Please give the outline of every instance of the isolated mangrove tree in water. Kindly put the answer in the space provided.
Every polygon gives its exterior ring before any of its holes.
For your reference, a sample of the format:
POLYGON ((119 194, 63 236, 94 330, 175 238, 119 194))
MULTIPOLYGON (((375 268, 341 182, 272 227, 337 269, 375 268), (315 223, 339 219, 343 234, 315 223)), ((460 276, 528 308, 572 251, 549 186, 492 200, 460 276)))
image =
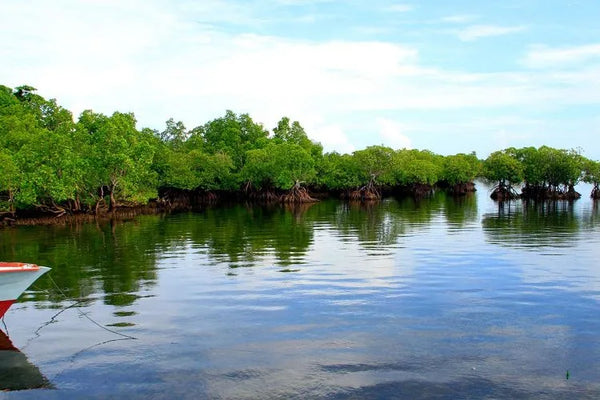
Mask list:
POLYGON ((79 213, 104 213, 118 208, 149 204, 167 208, 189 207, 223 197, 292 203, 312 202, 315 196, 330 194, 361 201, 376 201, 385 193, 410 194, 421 198, 437 188, 459 195, 474 190, 473 179, 482 175, 497 183, 492 196, 499 200, 517 197, 515 186, 524 181, 523 196, 529 198, 577 198, 574 187, 581 178, 594 185, 593 197, 599 197, 597 163, 586 159, 574 151, 546 147, 503 150, 493 153, 483 163, 474 153, 443 156, 424 150, 394 149, 383 146, 371 146, 350 154, 324 153, 321 145, 310 140, 301 124, 284 116, 270 132, 248 115, 226 111, 223 116, 189 130, 181 121, 167 120, 164 130, 138 129, 133 113, 116 112, 106 115, 89 110, 82 112, 77 119, 54 99, 46 100, 31 86, 21 86, 13 89, 0 85, 0 222, 14 219, 16 211, 23 215, 41 212, 56 216, 79 213))
POLYGON ((474 184, 474 180, 481 174, 482 166, 481 162, 474 153, 469 154, 458 154, 445 157, 443 163, 443 169, 441 174, 443 178, 443 184, 447 185, 449 192, 456 195, 466 194, 475 190, 474 184))
POLYGON ((583 162, 581 156, 573 150, 560 150, 544 146, 538 149, 531 147, 511 150, 523 166, 523 172, 524 186, 522 190, 522 198, 541 200, 548 199, 578 199, 581 195, 575 191, 574 187, 582 177, 583 162))
POLYGON ((514 186, 522 182, 523 178, 523 167, 517 159, 506 150, 492 153, 484 162, 483 167, 483 173, 485 178, 492 182, 495 182, 491 196, 495 200, 501 201, 515 199, 519 197, 514 186))
POLYGON ((590 196, 594 199, 600 199, 600 162, 589 160, 584 160, 584 173, 583 180, 587 183, 594 185, 590 196))

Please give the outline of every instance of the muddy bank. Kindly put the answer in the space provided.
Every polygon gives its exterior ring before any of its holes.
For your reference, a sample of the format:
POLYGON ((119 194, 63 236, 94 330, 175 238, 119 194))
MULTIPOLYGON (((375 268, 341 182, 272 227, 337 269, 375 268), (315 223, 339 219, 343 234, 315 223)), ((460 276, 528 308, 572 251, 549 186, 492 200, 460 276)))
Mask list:
POLYGON ((83 223, 104 222, 115 220, 124 221, 130 220, 141 215, 147 215, 166 214, 174 211, 171 209, 167 209, 154 204, 140 206, 123 208, 119 208, 110 212, 103 212, 98 214, 86 213, 64 214, 60 216, 49 215, 48 213, 29 211, 23 214, 18 213, 7 215, 0 215, 0 227, 19 226, 50 225, 74 225, 83 223))
MULTIPOLYGON (((437 190, 448 190, 448 188, 437 188, 431 185, 419 184, 391 187, 377 187, 373 185, 369 185, 353 190, 326 191, 321 188, 305 188, 297 184, 288 191, 279 191, 274 189, 258 190, 250 188, 240 191, 219 191, 209 192, 167 189, 159 191, 159 198, 151 201, 146 205, 127 204, 119 203, 113 211, 104 206, 75 211, 65 208, 65 212, 58 214, 45 208, 39 208, 0 213, 0 227, 13 226, 52 225, 65 225, 101 222, 117 220, 130 220, 140 215, 163 214, 185 211, 196 211, 221 204, 238 203, 282 205, 292 207, 313 203, 325 198, 336 198, 352 202, 376 203, 385 196, 424 198, 431 195, 437 190)), ((453 188, 449 191, 458 194, 468 193, 475 190, 475 185, 471 183, 453 188)))

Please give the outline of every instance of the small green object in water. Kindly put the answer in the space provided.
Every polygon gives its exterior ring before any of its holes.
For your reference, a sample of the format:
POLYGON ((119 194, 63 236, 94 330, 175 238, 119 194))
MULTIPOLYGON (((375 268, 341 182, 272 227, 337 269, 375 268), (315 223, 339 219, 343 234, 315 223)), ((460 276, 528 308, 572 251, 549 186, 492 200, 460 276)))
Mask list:
POLYGON ((570 374, 568 370, 566 372, 566 379, 568 380, 570 376, 570 374))

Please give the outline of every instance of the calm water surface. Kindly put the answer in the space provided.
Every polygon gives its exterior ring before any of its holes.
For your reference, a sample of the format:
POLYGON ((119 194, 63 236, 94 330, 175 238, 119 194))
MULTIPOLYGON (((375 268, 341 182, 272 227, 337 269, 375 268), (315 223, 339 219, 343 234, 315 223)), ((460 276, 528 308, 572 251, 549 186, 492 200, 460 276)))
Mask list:
POLYGON ((563 202, 529 205, 516 201, 500 206, 488 199, 488 190, 480 185, 477 195, 457 200, 440 193, 423 201, 388 199, 376 205, 352 205, 332 200, 296 209, 236 206, 165 216, 147 216, 115 224, 17 228, 0 230, 0 259, 28 261, 53 267, 52 273, 38 281, 4 317, 11 342, 22 353, 0 351, 0 385, 16 385, 5 371, 17 354, 20 367, 40 389, 0 393, 2 399, 78 398, 181 399, 432 398, 525 398, 600 398, 600 207, 588 199, 590 187, 580 186, 584 198, 574 203, 563 202), (100 328, 86 317, 118 333, 136 337, 130 340, 100 328))

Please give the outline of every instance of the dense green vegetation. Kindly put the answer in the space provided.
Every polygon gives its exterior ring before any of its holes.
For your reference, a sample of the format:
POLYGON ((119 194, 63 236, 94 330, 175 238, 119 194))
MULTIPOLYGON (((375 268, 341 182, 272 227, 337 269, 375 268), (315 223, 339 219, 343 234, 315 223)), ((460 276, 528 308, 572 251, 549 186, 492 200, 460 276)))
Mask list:
POLYGON ((18 210, 33 210, 57 214, 85 212, 97 213, 123 206, 145 204, 152 200, 167 206, 192 199, 210 200, 222 195, 298 203, 314 200, 307 192, 335 193, 351 199, 369 200, 381 197, 382 191, 427 194, 436 186, 458 194, 473 190, 473 180, 482 174, 497 183, 501 199, 514 192, 513 186, 524 181, 524 195, 537 198, 575 196, 573 187, 581 178, 594 184, 594 196, 599 197, 600 168, 598 163, 584 158, 573 151, 542 148, 508 149, 494 153, 483 162, 473 154, 442 156, 431 152, 374 146, 350 154, 324 153, 321 145, 310 140, 300 124, 285 117, 270 132, 248 115, 227 111, 224 116, 188 130, 183 123, 169 119, 164 130, 138 129, 134 114, 117 112, 109 116, 86 110, 75 121, 71 113, 53 99, 47 100, 35 93, 34 87, 23 86, 13 89, 0 85, 0 213, 12 213, 18 210))
POLYGON ((496 187, 491 197, 501 200, 518 197, 513 185, 523 183, 521 198, 541 200, 548 199, 577 199, 581 195, 574 190, 574 186, 581 180, 595 184, 591 197, 598 198, 598 186, 600 163, 587 159, 574 150, 555 149, 545 146, 539 148, 529 147, 519 149, 511 148, 493 153, 484 161, 484 176, 491 181, 496 182, 496 187))

